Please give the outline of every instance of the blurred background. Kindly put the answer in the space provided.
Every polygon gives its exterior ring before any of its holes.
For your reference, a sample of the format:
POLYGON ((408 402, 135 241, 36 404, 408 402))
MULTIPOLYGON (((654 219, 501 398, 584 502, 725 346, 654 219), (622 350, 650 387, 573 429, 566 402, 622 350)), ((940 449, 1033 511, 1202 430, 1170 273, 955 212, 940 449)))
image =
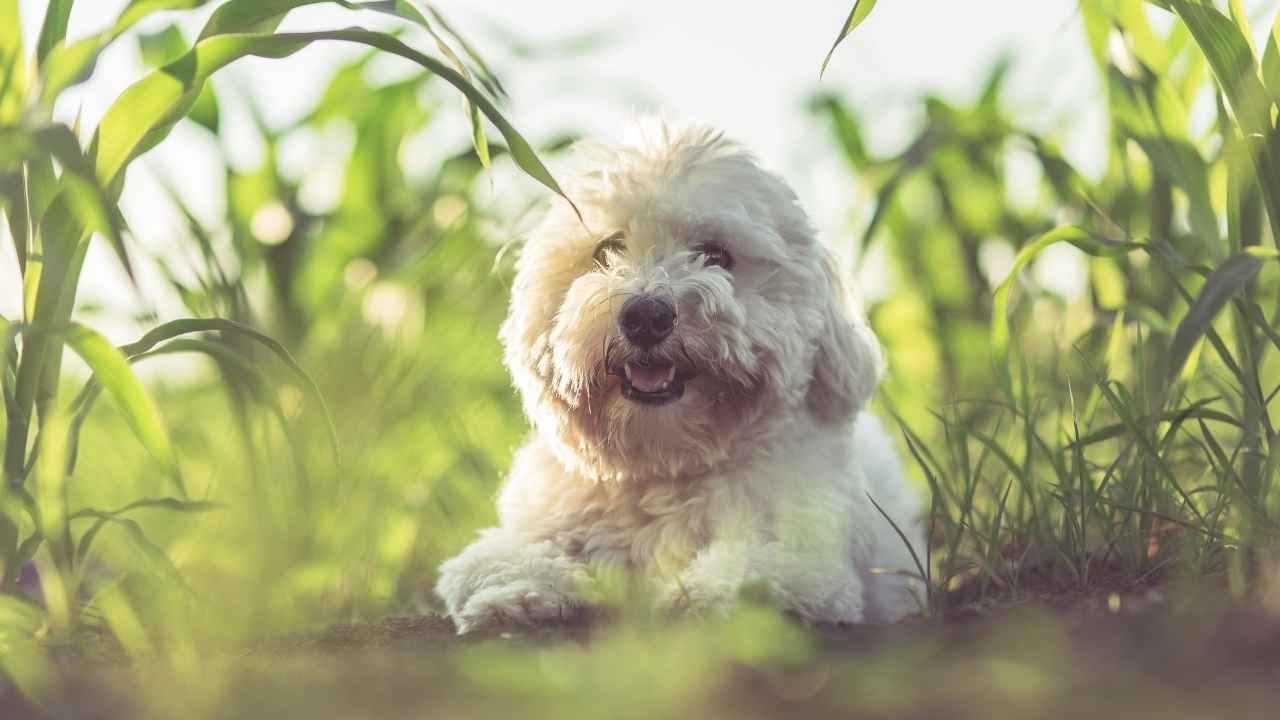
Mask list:
MULTIPOLYGON (((811 112, 807 102, 818 93, 831 93, 859 108, 875 108, 862 119, 867 148, 880 155, 902 150, 924 121, 920 97, 931 93, 957 102, 976 97, 997 61, 1013 59, 1004 95, 1009 112, 1030 128, 1056 134, 1065 152, 1085 173, 1098 174, 1105 166, 1105 106, 1090 102, 1099 85, 1072 0, 1027 3, 987 0, 930 7, 927 23, 911 3, 886 3, 866 21, 874 31, 852 35, 820 81, 815 60, 847 10, 841 2, 811 2, 788 10, 785 20, 766 8, 734 13, 731 23, 715 5, 670 2, 639 7, 626 2, 561 2, 495 11, 481 3, 454 2, 435 5, 471 37, 498 72, 510 97, 507 116, 529 136, 546 140, 584 136, 620 140, 628 119, 648 111, 713 124, 752 148, 768 166, 788 177, 830 244, 848 253, 856 245, 856 226, 871 211, 865 185, 839 154, 824 118, 811 112)), ((224 168, 258 168, 266 151, 258 122, 279 134, 281 172, 303 182, 310 208, 332 205, 340 195, 342 158, 351 150, 344 130, 305 124, 336 72, 359 57, 361 50, 334 44, 313 47, 284 60, 246 59, 214 77, 221 109, 218 137, 183 126, 133 170, 124 200, 139 240, 159 253, 174 249, 173 234, 185 221, 174 209, 157 200, 166 181, 179 190, 197 218, 213 227, 226 215, 224 168)), ((123 42, 106 50, 91 80, 62 94, 55 108, 56 118, 93 127, 118 95, 147 68, 136 44, 123 42)), ((448 92, 438 90, 422 102, 436 106, 429 121, 406 129, 397 159, 412 176, 430 175, 448 154, 466 149, 467 122, 448 92)), ((470 193, 477 204, 513 225, 523 204, 541 197, 540 188, 500 167, 470 193)), ((321 5, 296 9, 280 27, 285 32, 353 25, 388 29, 405 24, 381 15, 321 5)), ((134 301, 125 276, 107 262, 91 263, 80 294, 89 302, 125 310, 134 301)), ((108 27, 128 0, 101 0, 76 7, 67 36, 78 37, 108 27)), ((189 38, 197 34, 209 10, 147 18, 137 29, 142 35, 175 23, 189 38)), ((369 63, 369 79, 384 84, 413 71, 405 60, 380 57, 369 63)), ((23 30, 31 42, 38 33, 44 2, 24 0, 23 30)), ((173 309, 171 297, 150 273, 144 299, 173 309)), ((866 285, 874 297, 888 292, 887 281, 879 271, 866 285)), ((0 299, 0 311, 14 312, 18 299, 11 293, 0 299)), ((0 280, 17 278, 10 262, 0 280)))

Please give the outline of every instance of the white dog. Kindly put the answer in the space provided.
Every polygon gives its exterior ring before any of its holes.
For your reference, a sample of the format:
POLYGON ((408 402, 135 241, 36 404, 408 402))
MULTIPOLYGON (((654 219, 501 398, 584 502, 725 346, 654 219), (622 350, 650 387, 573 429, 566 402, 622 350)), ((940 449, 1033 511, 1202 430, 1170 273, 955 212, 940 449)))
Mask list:
POLYGON ((924 558, 919 500, 905 483, 891 439, 876 418, 862 411, 877 383, 882 363, 879 345, 863 319, 850 309, 833 264, 785 181, 759 168, 750 153, 706 127, 676 129, 658 122, 639 128, 639 140, 621 148, 588 147, 589 169, 566 183, 583 220, 565 203, 555 206, 522 250, 502 337, 506 359, 534 431, 518 454, 498 500, 499 524, 441 567, 437 590, 460 632, 506 623, 528 624, 570 618, 587 605, 596 568, 621 567, 650 583, 662 605, 704 613, 728 610, 745 584, 765 589, 772 600, 810 622, 893 622, 919 609, 915 563, 905 543, 868 498, 873 497, 924 558))

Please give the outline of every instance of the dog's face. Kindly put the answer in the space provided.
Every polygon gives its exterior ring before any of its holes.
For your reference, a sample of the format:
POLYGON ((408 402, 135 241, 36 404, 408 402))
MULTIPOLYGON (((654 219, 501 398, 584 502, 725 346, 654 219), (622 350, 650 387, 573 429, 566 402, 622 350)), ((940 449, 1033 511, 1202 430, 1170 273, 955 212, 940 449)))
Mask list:
POLYGON ((661 126, 635 147, 593 150, 591 168, 565 186, 583 214, 581 222, 566 203, 556 206, 528 241, 521 254, 508 318, 501 332, 507 360, 532 422, 566 466, 590 478, 610 480, 688 475, 709 471, 749 446, 768 441, 768 434, 800 413, 813 413, 820 422, 845 422, 859 410, 873 389, 879 372, 879 348, 865 323, 849 316, 832 265, 790 189, 778 178, 760 169, 749 154, 706 128, 675 132, 661 126))

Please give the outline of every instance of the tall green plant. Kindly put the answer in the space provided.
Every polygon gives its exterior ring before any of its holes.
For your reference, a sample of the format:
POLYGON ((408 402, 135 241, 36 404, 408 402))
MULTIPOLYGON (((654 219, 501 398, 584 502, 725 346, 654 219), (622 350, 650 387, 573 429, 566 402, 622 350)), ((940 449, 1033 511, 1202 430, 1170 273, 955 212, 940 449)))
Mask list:
MULTIPOLYGON (((1108 81, 1111 114, 1117 139, 1135 144, 1149 160, 1152 176, 1150 236, 1106 243, 1106 231, 1083 232, 1059 229, 1026 246, 1015 264, 1015 271, 1046 246, 1064 240, 1097 257, 1134 249, 1151 257, 1169 280, 1169 291, 1181 297, 1187 306, 1147 374, 1155 386, 1147 412, 1158 412, 1182 401, 1179 378, 1202 338, 1232 375, 1242 430, 1242 483, 1256 494, 1274 480, 1262 475, 1262 463, 1277 435, 1269 416, 1270 395, 1264 391, 1263 361, 1271 346, 1280 347, 1266 308, 1260 304, 1256 277, 1267 261, 1278 259, 1280 216, 1280 131, 1275 122, 1280 95, 1269 93, 1262 81, 1267 65, 1280 68, 1274 32, 1267 43, 1270 50, 1261 63, 1254 51, 1246 17, 1234 0, 1225 14, 1209 3, 1178 0, 1151 3, 1171 11, 1178 21, 1167 38, 1160 38, 1150 26, 1141 2, 1104 2, 1085 0, 1081 4, 1090 46, 1108 81), (1215 129, 1218 156, 1209 159, 1188 134, 1188 108, 1200 86, 1194 73, 1180 94, 1171 67, 1177 54, 1187 55, 1183 68, 1209 67, 1219 115, 1215 129), (1226 207, 1213 208, 1207 181, 1216 165, 1226 171, 1226 207), (1228 343, 1215 328, 1215 318, 1229 306, 1236 343, 1228 343), (1174 227, 1171 189, 1185 199, 1186 232, 1174 227), (1198 291, 1187 288, 1188 280, 1199 282, 1198 291), (1178 41, 1184 33, 1192 42, 1178 41)), ((1005 281, 991 331, 997 353, 1005 356, 1009 332, 1004 300, 1011 281, 1005 281)))
POLYGON ((215 71, 245 56, 282 58, 320 41, 362 45, 409 60, 448 83, 468 100, 478 158, 487 163, 489 155, 480 116, 497 128, 513 161, 528 175, 558 194, 560 188, 530 145, 503 116, 485 87, 496 87, 482 64, 473 72, 416 6, 403 0, 380 2, 332 2, 350 10, 371 10, 396 15, 429 32, 447 59, 443 61, 415 49, 393 35, 356 28, 304 33, 279 33, 275 29, 290 11, 321 0, 230 0, 218 4, 195 42, 123 92, 82 146, 79 129, 52 120, 52 106, 64 90, 89 77, 101 52, 144 18, 158 11, 190 9, 209 4, 204 0, 132 0, 109 29, 72 42, 65 37, 73 1, 50 2, 34 52, 23 49, 17 0, 0 1, 0 192, 22 281, 22 317, 0 321, 0 384, 3 388, 5 428, 3 485, 0 489, 0 593, 13 591, 20 569, 39 552, 56 572, 42 574, 42 580, 60 585, 57 593, 46 592, 47 604, 61 597, 62 625, 75 624, 74 598, 79 566, 95 536, 106 527, 120 527, 159 561, 165 558, 127 515, 141 507, 200 512, 211 506, 187 499, 171 440, 158 408, 130 366, 133 361, 171 352, 203 352, 223 364, 253 370, 232 345, 186 336, 214 331, 264 345, 299 373, 296 363, 279 344, 252 329, 230 321, 189 320, 166 323, 131 345, 116 349, 92 328, 73 320, 76 293, 89 244, 96 236, 108 241, 126 270, 133 274, 127 225, 116 203, 132 161, 163 140, 180 120, 191 115, 210 123, 207 81, 215 71), (163 470, 174 477, 176 497, 143 499, 114 511, 65 508, 65 485, 74 464, 78 430, 100 389, 113 398, 134 434, 163 470), (93 371, 92 383, 69 405, 59 401, 58 385, 64 348, 74 351, 93 371), (73 521, 92 521, 76 539, 70 531, 73 521))
POLYGON ((1108 164, 1100 179, 1087 179, 1054 149, 1053 139, 1022 129, 999 105, 999 68, 971 107, 958 107, 933 97, 923 99, 926 125, 902 152, 885 158, 867 151, 855 111, 833 95, 814 103, 830 120, 848 161, 874 186, 874 204, 860 250, 882 243, 910 292, 898 293, 871 311, 906 382, 888 384, 912 453, 934 492, 935 575, 942 589, 1015 592, 1032 578, 1088 587, 1098 576, 1135 582, 1173 569, 1197 572, 1227 567, 1240 582, 1254 552, 1277 537, 1277 428, 1277 286, 1280 117, 1280 17, 1259 54, 1239 2, 1081 0, 1083 28, 1101 77, 1110 124, 1108 164), (1088 284, 1083 299, 1048 294, 1024 269, 1055 262, 1040 254, 1062 244, 1084 253, 1088 284), (1039 179, 1030 202, 1011 203, 1006 167, 1031 158, 1039 179), (983 255, 1008 243, 1016 250, 1007 270, 992 279, 979 267, 983 255), (1208 95, 1217 109, 1216 122, 1204 129, 1193 121, 1192 107, 1208 95), (912 366, 936 345, 943 359, 941 373, 912 366), (949 403, 929 419, 911 403, 949 403), (1162 26, 1149 16, 1169 12, 1172 22, 1162 26), (907 337, 909 346, 894 354, 896 337, 907 337), (1065 332, 1065 318, 1080 329, 1065 332))

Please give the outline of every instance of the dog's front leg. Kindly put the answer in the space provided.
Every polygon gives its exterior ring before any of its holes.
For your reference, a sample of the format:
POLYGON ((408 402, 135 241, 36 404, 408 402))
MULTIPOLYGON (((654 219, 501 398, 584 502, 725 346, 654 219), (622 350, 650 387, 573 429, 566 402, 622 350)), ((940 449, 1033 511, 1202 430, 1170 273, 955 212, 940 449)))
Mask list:
POLYGON ((864 615, 863 583, 847 556, 834 551, 823 552, 813 547, 793 547, 781 542, 717 541, 702 549, 684 571, 666 586, 660 599, 660 604, 673 610, 698 615, 727 615, 743 594, 758 590, 777 606, 795 613, 807 622, 828 623, 861 623, 864 615))
POLYGON ((811 623, 855 624, 864 622, 864 582, 853 565, 849 553, 837 547, 801 546, 775 541, 760 546, 753 554, 749 571, 754 581, 764 588, 774 603, 811 623))
POLYGON ((441 566, 435 593, 444 601, 460 635, 479 629, 513 624, 531 626, 539 623, 567 621, 579 617, 585 606, 582 597, 589 587, 590 579, 584 564, 571 556, 554 541, 503 528, 491 528, 481 532, 481 536, 459 555, 441 566))
POLYGON ((741 540, 717 540, 700 549, 691 562, 677 575, 662 583, 657 606, 679 613, 700 616, 726 616, 734 606, 744 586, 748 581, 750 546, 748 542, 741 540))

